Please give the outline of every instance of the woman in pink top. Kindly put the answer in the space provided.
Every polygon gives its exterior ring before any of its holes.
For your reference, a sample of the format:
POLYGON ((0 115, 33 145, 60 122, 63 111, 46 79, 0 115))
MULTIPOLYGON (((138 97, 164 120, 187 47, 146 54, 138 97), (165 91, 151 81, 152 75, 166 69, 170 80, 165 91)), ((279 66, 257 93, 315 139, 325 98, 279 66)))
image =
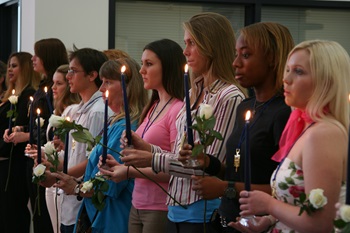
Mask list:
MULTIPOLYGON (((132 144, 135 149, 151 151, 150 143, 156 145, 167 151, 172 151, 177 133, 175 124, 178 112, 182 109, 184 94, 183 86, 184 68, 186 61, 181 48, 176 42, 168 39, 163 39, 152 42, 145 46, 142 56, 142 66, 140 70, 144 83, 144 88, 148 90, 152 90, 152 97, 142 114, 140 120, 141 124, 135 133, 132 133, 132 144)), ((118 164, 112 157, 108 155, 107 164, 110 168, 109 171, 101 168, 101 172, 112 177, 116 183, 129 178, 135 178, 135 184, 133 192, 132 206, 129 219, 129 232, 136 233, 150 233, 165 232, 167 220, 166 194, 156 185, 133 168, 118 164)), ((149 168, 142 168, 142 172, 156 181, 167 191, 170 175, 161 173, 156 174, 149 168)), ((125 137, 122 137, 122 144, 126 143, 125 137)))

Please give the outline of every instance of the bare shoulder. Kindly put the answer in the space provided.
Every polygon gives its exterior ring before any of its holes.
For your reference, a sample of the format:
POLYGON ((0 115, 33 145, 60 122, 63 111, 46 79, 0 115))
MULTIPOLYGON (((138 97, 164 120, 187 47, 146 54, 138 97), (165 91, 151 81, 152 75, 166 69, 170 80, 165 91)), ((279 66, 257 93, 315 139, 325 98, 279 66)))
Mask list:
POLYGON ((310 143, 315 143, 323 141, 328 141, 341 140, 341 139, 346 141, 346 136, 339 126, 333 123, 325 121, 321 121, 314 124, 306 133, 306 135, 310 143))

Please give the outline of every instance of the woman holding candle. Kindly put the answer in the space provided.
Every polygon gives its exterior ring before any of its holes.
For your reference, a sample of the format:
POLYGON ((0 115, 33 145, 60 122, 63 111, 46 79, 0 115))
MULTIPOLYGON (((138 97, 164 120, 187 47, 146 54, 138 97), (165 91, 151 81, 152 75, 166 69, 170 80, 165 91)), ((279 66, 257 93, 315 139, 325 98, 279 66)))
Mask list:
MULTIPOLYGON (((34 51, 35 55, 32 57, 33 65, 33 69, 41 74, 42 78, 38 89, 34 95, 33 106, 32 111, 34 111, 34 116, 36 116, 36 111, 38 108, 42 111, 40 115, 45 121, 40 133, 40 141, 42 146, 47 142, 46 137, 46 130, 48 126, 48 120, 52 113, 50 109, 52 109, 52 93, 53 75, 58 67, 64 64, 68 64, 68 55, 65 46, 62 41, 56 38, 49 38, 37 41, 34 46, 34 51), (45 93, 45 86, 49 90, 45 93)), ((40 196, 41 216, 35 215, 34 218, 34 231, 40 233, 48 233, 53 232, 49 215, 47 210, 45 198, 45 188, 40 186, 40 196)), ((28 180, 29 186, 33 186, 30 190, 31 206, 34 208, 37 191, 36 185, 32 183, 31 179, 28 180)), ((37 139, 37 125, 33 122, 31 122, 33 129, 34 139, 37 139)), ((33 161, 28 162, 28 174, 32 174, 33 166, 33 161)), ((53 138, 53 134, 51 130, 49 137, 51 139, 53 138)), ((28 137, 26 140, 29 140, 29 132, 28 137)))
MULTIPOLYGON (((172 151, 177 133, 175 122, 177 115, 183 105, 182 100, 184 95, 183 84, 184 66, 186 61, 181 48, 176 42, 168 39, 162 39, 150 43, 145 46, 141 59, 142 65, 140 70, 146 90, 152 90, 152 96, 148 103, 144 109, 140 121, 142 122, 138 129, 132 135, 132 144, 135 149, 139 149, 150 150, 150 143, 160 146, 163 150, 172 151)), ((115 182, 119 182, 123 180, 127 179, 127 172, 129 178, 135 178, 135 185, 133 193, 132 205, 129 220, 129 232, 138 233, 150 233, 165 232, 167 216, 166 195, 162 190, 132 167, 122 166, 109 157, 107 165, 112 166, 109 171, 101 169, 101 172, 110 175, 115 182), (147 195, 147 200, 143 197, 147 195)), ((143 168, 142 172, 156 181, 167 191, 170 175, 162 173, 156 174, 149 168, 143 168)), ((124 133, 121 142, 124 148, 126 145, 126 140, 124 133)))
MULTIPOLYGON (((345 49, 336 42, 328 41, 313 40, 300 43, 289 54, 284 75, 284 88, 285 102, 294 109, 281 137, 279 150, 272 158, 281 162, 271 177, 271 185, 274 197, 260 191, 240 192, 241 216, 269 214, 269 217, 259 221, 257 226, 247 229, 237 224, 236 227, 249 232, 260 232, 268 228, 270 224, 278 219, 277 223, 272 226, 272 231, 287 232, 293 231, 298 232, 331 232, 333 228, 333 220, 336 214, 335 203, 339 201, 343 202, 345 191, 348 129, 349 125, 349 105, 348 101, 350 68, 350 59, 345 49), (327 201, 323 207, 309 213, 305 212, 300 214, 301 205, 298 201, 300 193, 310 194, 314 189, 321 189, 327 201)), ((311 195, 309 201, 313 201, 311 195)))
MULTIPOLYGON (((124 64, 126 68, 125 74, 127 78, 126 83, 128 87, 128 102, 130 111, 131 123, 131 127, 134 131, 138 124, 138 119, 147 101, 147 93, 142 87, 142 80, 138 72, 139 66, 136 61, 130 58, 120 58, 122 59, 108 61, 103 64, 100 70, 100 77, 103 82, 100 89, 105 99, 106 90, 109 92, 108 99, 108 105, 115 115, 109 118, 107 137, 108 155, 121 163, 119 156, 114 150, 120 149, 120 138, 122 133, 125 129, 125 114, 124 110, 121 83, 121 68, 124 64)), ((105 207, 99 212, 92 203, 92 197, 94 190, 84 193, 80 191, 82 184, 75 188, 76 183, 71 181, 71 177, 62 173, 57 173, 57 178, 61 179, 60 185, 64 182, 63 188, 67 194, 77 194, 84 197, 80 212, 85 208, 91 222, 92 222, 92 232, 114 232, 117 228, 119 233, 128 233, 128 222, 131 203, 131 197, 134 184, 133 180, 127 179, 121 182, 117 183, 108 180, 109 188, 105 195, 105 207), (75 193, 71 190, 77 191, 75 193)), ((92 151, 89 158, 84 177, 85 182, 96 176, 98 172, 98 166, 99 158, 103 150, 103 146, 99 144, 92 151)), ((104 137, 100 140, 104 141, 104 137)))
MULTIPOLYGON (((65 115, 72 110, 74 106, 80 102, 80 98, 79 94, 70 92, 69 84, 66 78, 67 73, 70 65, 66 64, 58 67, 56 71, 53 76, 53 81, 52 90, 54 105, 54 111, 55 115, 65 115)), ((57 199, 58 215, 57 217, 56 210, 56 187, 51 187, 46 189, 46 202, 50 216, 53 228, 55 233, 57 233, 57 218, 58 220, 58 227, 60 224, 60 197, 58 194, 57 199)), ((60 160, 63 160, 64 146, 62 142, 55 136, 53 139, 53 142, 56 148, 59 152, 60 160)), ((46 136, 48 141, 50 141, 49 136, 51 126, 49 123, 46 136)), ((47 169, 52 165, 48 164, 47 169)))
POLYGON ((278 164, 270 159, 278 149, 278 142, 291 111, 285 103, 282 93, 282 83, 284 68, 289 51, 294 47, 293 39, 288 29, 284 26, 277 23, 263 22, 250 25, 240 30, 236 45, 236 57, 233 62, 236 72, 236 79, 244 88, 253 88, 255 96, 246 99, 238 106, 235 126, 229 137, 226 145, 227 151, 226 163, 224 167, 212 158, 206 157, 208 170, 211 175, 219 176, 222 180, 212 177, 192 177, 197 182, 192 188, 206 199, 222 197, 219 211, 225 232, 236 232, 235 228, 227 228, 227 223, 235 221, 239 214, 238 193, 235 197, 236 193, 251 186, 253 190, 262 190, 270 193, 270 176, 278 164), (250 164, 246 163, 247 150, 250 154, 250 164), (249 110, 253 114, 245 119, 249 110), (250 172, 244 166, 251 167, 250 172), (249 132, 249 139, 246 138, 249 132))
MULTIPOLYGON (((213 144, 207 147, 207 153, 218 157, 220 161, 225 162, 226 150, 224 146, 227 140, 228 134, 233 128, 237 106, 244 98, 244 94, 236 85, 234 69, 230 63, 234 60, 235 48, 235 36, 230 23, 227 18, 219 14, 209 12, 193 16, 189 21, 184 23, 185 35, 184 33, 185 48, 183 52, 187 60, 190 71, 190 79, 192 86, 190 92, 192 121, 199 112, 199 107, 202 102, 213 106, 216 122, 214 129, 222 134, 224 141, 214 140, 213 144)), ((207 202, 206 210, 204 200, 191 187, 195 184, 190 175, 197 174, 202 176, 203 170, 183 167, 182 163, 178 161, 178 155, 181 144, 181 138, 185 134, 186 118, 186 110, 184 106, 177 117, 176 126, 178 133, 174 145, 173 153, 167 152, 156 146, 152 145, 152 153, 144 151, 129 149, 122 151, 126 156, 122 158, 126 165, 132 164, 140 167, 151 166, 154 171, 167 173, 171 175, 169 186, 169 193, 183 205, 187 206, 187 210, 177 204, 171 199, 167 198, 168 212, 168 221, 167 232, 203 232, 204 220, 207 231, 216 232, 216 223, 211 222, 211 216, 218 207, 220 202, 218 198, 207 202)), ((198 134, 194 132, 194 142, 199 139, 198 134)))
POLYGON ((32 69, 32 63, 31 59, 32 55, 26 52, 18 52, 10 55, 7 68, 7 79, 9 87, 1 101, 0 110, 0 118, 3 119, 0 124, 0 132, 3 136, 0 141, 0 198, 1 202, 0 206, 0 232, 29 232, 30 220, 30 214, 27 206, 29 195, 26 183, 27 179, 32 179, 27 176, 26 168, 27 160, 32 160, 24 155, 25 143, 19 140, 24 135, 20 132, 28 128, 29 116, 28 107, 29 101, 29 97, 34 94, 35 90, 31 83, 37 83, 40 79, 40 75, 32 69), (7 112, 10 108, 9 98, 12 94, 12 90, 14 90, 14 95, 18 96, 18 101, 15 108, 18 115, 14 120, 12 133, 8 136, 8 129, 7 112))

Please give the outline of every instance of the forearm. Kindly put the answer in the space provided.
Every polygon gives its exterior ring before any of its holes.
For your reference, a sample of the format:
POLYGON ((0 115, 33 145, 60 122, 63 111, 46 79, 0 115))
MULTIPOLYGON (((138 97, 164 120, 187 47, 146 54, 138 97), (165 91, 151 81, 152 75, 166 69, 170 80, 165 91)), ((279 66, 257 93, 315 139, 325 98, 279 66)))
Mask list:
POLYGON ((74 177, 80 177, 84 175, 86 167, 88 160, 86 160, 82 162, 81 163, 74 166, 70 168, 69 167, 68 174, 74 177))

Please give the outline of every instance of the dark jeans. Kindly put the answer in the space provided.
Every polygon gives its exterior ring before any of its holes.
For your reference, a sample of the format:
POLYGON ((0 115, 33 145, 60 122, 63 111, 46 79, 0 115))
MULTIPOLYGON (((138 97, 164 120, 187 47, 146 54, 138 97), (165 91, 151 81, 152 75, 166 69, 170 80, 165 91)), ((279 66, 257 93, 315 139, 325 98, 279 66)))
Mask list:
MULTIPOLYGON (((193 223, 185 222, 175 223, 168 220, 167 227, 167 233, 203 233, 204 231, 204 224, 202 223, 193 223)), ((222 231, 222 227, 221 227, 219 222, 213 221, 214 222, 209 222, 205 224, 206 230, 207 233, 221 233, 222 231)))
POLYGON ((75 224, 74 226, 74 224, 72 225, 67 226, 62 224, 61 223, 60 228, 61 233, 73 233, 74 231, 75 224))

